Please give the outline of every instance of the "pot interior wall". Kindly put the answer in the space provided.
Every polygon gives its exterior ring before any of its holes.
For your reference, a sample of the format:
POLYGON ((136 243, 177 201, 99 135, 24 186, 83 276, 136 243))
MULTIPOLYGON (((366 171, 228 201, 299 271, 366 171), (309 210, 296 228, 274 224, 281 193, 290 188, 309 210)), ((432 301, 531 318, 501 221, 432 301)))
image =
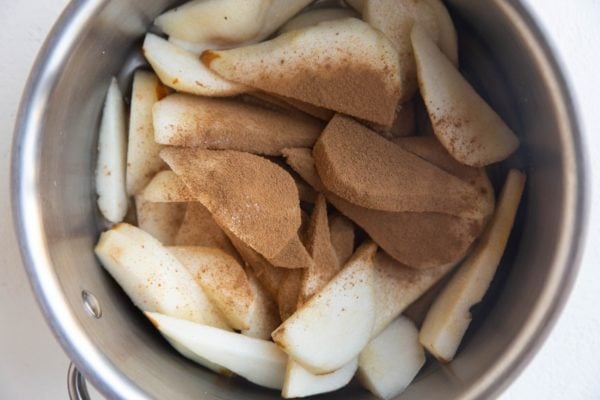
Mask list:
MULTIPOLYGON (((39 156, 39 184, 41 188, 45 235, 55 270, 74 313, 90 338, 119 371, 153 397, 165 399, 278 399, 279 393, 262 389, 241 380, 220 377, 186 360, 173 351, 144 319, 95 259, 92 249, 102 228, 96 209, 93 182, 96 136, 103 100, 111 76, 120 73, 123 88, 127 85, 124 70, 130 71, 136 64, 142 36, 154 17, 170 3, 166 0, 113 0, 105 5, 72 51, 72 55, 61 69, 54 72, 60 76, 43 116, 45 129, 39 156), (85 312, 82 302, 82 290, 93 294, 101 305, 102 317, 97 319, 85 312)), ((450 2, 460 35, 461 65, 467 77, 519 135, 523 142, 520 154, 506 163, 526 169, 528 176, 526 197, 510 245, 492 289, 483 304, 474 309, 475 321, 456 360, 447 367, 430 365, 400 398, 405 399, 430 399, 458 397, 476 382, 509 346, 522 327, 546 281, 553 258, 563 219, 566 183, 558 119, 547 85, 529 51, 529 47, 495 1, 455 0, 450 2)), ((354 385, 339 392, 323 397, 334 399, 367 399, 373 396, 354 385)), ((507 170, 505 165, 490 171, 498 182, 507 170)))

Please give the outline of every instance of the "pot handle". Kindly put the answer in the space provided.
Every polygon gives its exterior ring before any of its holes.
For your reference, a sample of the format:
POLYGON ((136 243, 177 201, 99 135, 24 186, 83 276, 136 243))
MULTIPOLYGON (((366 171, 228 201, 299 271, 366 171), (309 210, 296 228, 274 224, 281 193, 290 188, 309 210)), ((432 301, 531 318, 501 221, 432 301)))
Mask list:
POLYGON ((68 370, 67 379, 67 386, 69 398, 71 400, 90 400, 85 379, 81 373, 77 369, 73 363, 70 363, 68 370))

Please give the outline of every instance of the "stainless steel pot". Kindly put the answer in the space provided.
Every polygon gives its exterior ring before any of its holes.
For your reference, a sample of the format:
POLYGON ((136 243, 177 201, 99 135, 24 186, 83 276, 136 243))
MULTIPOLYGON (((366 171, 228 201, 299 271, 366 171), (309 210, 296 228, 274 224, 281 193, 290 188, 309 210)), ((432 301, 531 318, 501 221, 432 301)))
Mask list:
MULTIPOLYGON (((56 25, 39 56, 23 98, 16 129, 13 153, 12 188, 13 211, 24 261, 37 299, 55 334, 77 367, 108 397, 130 399, 278 399, 278 393, 261 389, 243 381, 223 378, 189 362, 171 350, 140 315, 106 273, 99 266, 92 251, 99 229, 93 184, 96 133, 103 100, 111 74, 120 74, 124 85, 128 72, 135 67, 141 38, 155 16, 174 2, 166 0, 73 1, 56 25)), ((585 162, 576 113, 563 77, 548 43, 519 0, 450 0, 451 11, 460 23, 462 65, 467 76, 522 137, 521 166, 529 176, 525 200, 507 253, 490 294, 474 314, 478 315, 455 362, 445 367, 429 367, 400 398, 405 399, 481 399, 496 396, 522 370, 547 335, 565 301, 576 273, 586 211, 585 162)), ((333 399, 366 399, 372 396, 357 387, 351 387, 325 397, 333 399)))

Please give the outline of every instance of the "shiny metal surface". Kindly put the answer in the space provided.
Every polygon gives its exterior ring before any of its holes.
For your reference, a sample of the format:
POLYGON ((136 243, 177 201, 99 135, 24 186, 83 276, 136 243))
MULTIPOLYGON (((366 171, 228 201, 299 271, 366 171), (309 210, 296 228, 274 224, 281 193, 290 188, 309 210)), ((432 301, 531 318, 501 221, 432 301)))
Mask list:
MULTIPOLYGON (((145 321, 97 263, 91 251, 99 230, 92 179, 96 133, 103 99, 111 75, 118 73, 125 88, 125 72, 137 65, 136 49, 152 18, 172 2, 165 0, 136 0, 88 1, 73 1, 56 26, 39 57, 23 99, 15 137, 12 177, 13 209, 23 258, 40 305, 61 343, 76 364, 101 392, 111 398, 138 399, 156 398, 167 399, 278 399, 278 393, 261 389, 242 381, 218 377, 176 355, 145 321), (102 316, 96 319, 87 312, 82 301, 83 290, 93 295, 102 307, 102 316)), ((520 135, 524 144, 520 157, 510 161, 526 170, 529 178, 524 207, 494 288, 476 314, 477 318, 456 360, 445 368, 428 368, 400 398, 404 399, 489 398, 499 393, 523 368, 547 334, 567 297, 576 271, 586 211, 585 162, 577 119, 566 85, 540 33, 519 1, 451 0, 452 11, 460 20, 462 63, 466 75, 520 135)), ((324 397, 334 399, 372 399, 368 392, 352 387, 324 397)))
POLYGON ((67 376, 67 387, 69 398, 69 400, 90 400, 90 398, 85 380, 85 379, 72 363, 69 366, 67 376))

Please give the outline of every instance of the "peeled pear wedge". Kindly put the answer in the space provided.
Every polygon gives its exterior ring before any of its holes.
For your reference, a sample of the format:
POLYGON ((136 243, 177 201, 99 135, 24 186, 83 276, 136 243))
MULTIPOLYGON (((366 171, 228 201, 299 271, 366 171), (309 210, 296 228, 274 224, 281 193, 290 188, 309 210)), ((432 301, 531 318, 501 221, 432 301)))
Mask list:
POLYGON ((254 39, 257 35, 268 8, 270 1, 264 0, 252 1, 226 0, 195 0, 186 3, 176 8, 170 10, 157 17, 154 22, 162 31, 172 37, 194 43, 211 43, 225 45, 233 45, 254 39))
POLYGON ((138 227, 151 235, 158 240, 164 245, 173 245, 178 231, 183 221, 186 210, 186 203, 166 202, 153 202, 147 201, 140 196, 136 196, 135 201, 138 227))
POLYGON ((410 305, 414 302, 429 289, 456 267, 457 262, 426 269, 417 269, 408 267, 395 260, 380 249, 373 258, 374 266, 374 281, 373 285, 375 294, 376 316, 373 332, 373 336, 380 333, 410 305))
POLYGON ((250 1, 228 0, 195 0, 161 14, 155 21, 156 25, 171 37, 195 43, 206 43, 215 46, 231 46, 238 45, 248 42, 257 42, 269 36, 290 18, 311 2, 313 0, 256 0, 250 1))
POLYGON ((470 308, 481 301, 491 282, 504 252, 516 215, 524 188, 526 178, 524 174, 514 169, 509 172, 501 192, 495 214, 476 246, 453 276, 431 307, 422 326, 419 338, 424 347, 440 361, 446 363, 453 359, 460 343, 471 321, 470 308))
POLYGON ((377 248, 374 243, 367 243, 360 247, 342 270, 319 292, 312 297, 279 327, 272 334, 273 340, 290 356, 313 374, 324 374, 332 372, 342 367, 356 357, 369 341, 375 317, 374 296, 372 284, 373 278, 373 265, 372 258, 377 248))
POLYGON ((464 164, 477 167, 485 166, 505 159, 515 151, 520 143, 514 133, 490 106, 482 99, 451 62, 447 59, 427 33, 417 25, 412 30, 411 36, 416 62, 420 92, 427 109, 436 137, 454 158, 464 164))
POLYGON ((312 147, 324 127, 323 121, 298 113, 294 114, 272 110, 233 99, 207 98, 182 94, 173 94, 156 103, 153 109, 155 136, 155 142, 166 145, 195 147, 219 150, 236 150, 265 155, 279 156, 284 147, 312 147))
POLYGON ((344 266, 353 254, 354 250, 355 232, 353 223, 341 214, 332 214, 329 218, 330 239, 338 260, 338 265, 344 266))
POLYGON ((143 45, 144 56, 158 76, 163 84, 178 91, 197 95, 218 97, 235 95, 246 92, 247 88, 241 85, 226 81, 208 69, 201 63, 196 55, 165 40, 153 34, 147 33, 143 45))
POLYGON ((273 389, 281 389, 283 385, 287 360, 287 356, 273 342, 250 337, 237 333, 227 331, 202 324, 153 312, 145 312, 146 316, 168 341, 174 341, 189 354, 198 356, 224 368, 258 385, 273 389))
POLYGON ((232 328, 238 330, 246 330, 250 328, 250 315, 252 306, 255 299, 249 280, 244 270, 237 260, 218 248, 194 246, 175 246, 167 248, 191 274, 212 302, 219 308, 232 328))
POLYGON ((336 371, 327 374, 319 375, 312 374, 301 365, 290 358, 287 365, 286 373, 282 393, 282 398, 300 398, 335 391, 347 385, 353 377, 358 367, 358 359, 354 359, 336 371))
POLYGON ((478 193, 473 187, 423 159, 394 145, 371 130, 348 117, 337 114, 328 124, 313 148, 313 154, 317 171, 326 189, 351 203, 370 209, 394 212, 433 212, 469 218, 481 218, 482 212, 477 202, 478 193))
POLYGON ((105 100, 98 138, 98 155, 96 171, 96 191, 98 195, 98 207, 104 217, 112 223, 120 223, 124 218, 128 209, 128 199, 125 180, 126 168, 126 132, 124 102, 116 79, 112 78, 105 100))
POLYGON ((396 107, 402 95, 398 57, 390 42, 378 31, 358 19, 347 18, 340 20, 322 22, 316 25, 286 33, 262 43, 229 50, 203 52, 201 58, 205 65, 225 79, 271 93, 287 97, 390 127, 395 117, 396 107), (358 95, 362 101, 355 101, 358 95))
POLYGON ((298 304, 300 305, 304 303, 323 288, 345 265, 339 263, 336 251, 331 241, 331 235, 327 213, 327 204, 324 196, 321 194, 317 198, 311 217, 308 229, 307 238, 307 249, 314 262, 314 266, 303 270, 300 289, 298 297, 298 304))
POLYGON ((249 328, 241 331, 243 335, 265 340, 271 340, 271 334, 281 323, 279 316, 277 305, 268 291, 259 281, 252 270, 246 270, 254 300, 250 311, 249 320, 249 328))
POLYGON ((360 18, 358 14, 354 10, 346 8, 319 8, 307 11, 300 14, 291 19, 278 30, 280 34, 316 25, 321 22, 347 18, 360 18))
POLYGON ((359 361, 358 377, 361 384, 379 398, 384 399, 394 398, 404 391, 415 377, 425 362, 425 352, 418 339, 418 331, 413 322, 401 315, 395 320, 382 332, 369 342, 360 354, 359 361))
POLYGON ((128 224, 122 223, 101 234, 94 251, 104 267, 124 290, 136 306, 144 311, 157 312, 223 329, 230 329, 221 312, 216 308, 190 274, 168 250, 149 234, 138 228, 128 224))
POLYGON ((456 67, 459 63, 458 48, 458 42, 456 30, 451 17, 447 9, 442 0, 422 0, 430 6, 431 10, 435 16, 439 33, 437 44, 440 49, 456 67))
POLYGON ((154 132, 152 118, 152 108, 155 103, 167 94, 167 90, 154 74, 148 71, 138 70, 134 74, 131 98, 131 105, 129 123, 129 131, 127 151, 127 170, 126 174, 127 192, 130 196, 135 195, 145 187, 153 175, 165 167, 164 163, 158 155, 161 148, 154 140, 154 132))
POLYGON ((191 202, 196 201, 194 197, 180 178, 171 170, 165 170, 157 173, 144 188, 140 192, 137 197, 147 202, 159 203, 184 202, 191 202))

